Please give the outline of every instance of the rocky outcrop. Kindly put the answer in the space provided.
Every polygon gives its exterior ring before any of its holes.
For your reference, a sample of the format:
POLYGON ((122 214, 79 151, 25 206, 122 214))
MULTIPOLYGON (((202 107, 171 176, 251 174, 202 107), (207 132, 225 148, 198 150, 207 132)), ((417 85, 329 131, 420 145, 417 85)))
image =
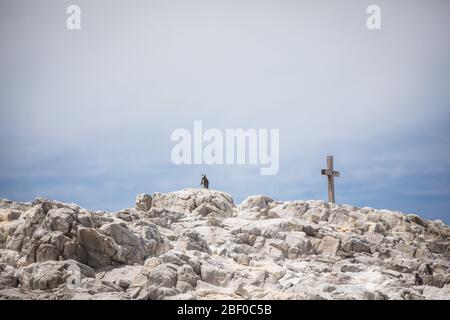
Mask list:
POLYGON ((236 207, 231 196, 223 192, 201 189, 185 189, 171 193, 141 194, 137 196, 134 207, 111 213, 90 211, 75 205, 39 198, 32 202, 20 203, 0 199, 0 299, 450 299, 450 228, 440 221, 429 221, 417 215, 328 203, 321 201, 293 201, 281 202, 264 195, 251 196, 236 207), (415 284, 416 273, 424 281, 419 285, 415 284))
POLYGON ((21 288, 35 290, 50 290, 56 288, 61 284, 63 284, 74 287, 80 285, 80 281, 87 277, 93 278, 95 275, 94 271, 89 267, 72 260, 68 260, 64 261, 47 261, 40 263, 34 263, 25 267, 20 270, 19 281, 21 288))
POLYGON ((140 194, 136 197, 135 204, 135 209, 138 210, 144 211, 148 211, 151 209, 152 203, 152 198, 150 195, 146 194, 140 194))

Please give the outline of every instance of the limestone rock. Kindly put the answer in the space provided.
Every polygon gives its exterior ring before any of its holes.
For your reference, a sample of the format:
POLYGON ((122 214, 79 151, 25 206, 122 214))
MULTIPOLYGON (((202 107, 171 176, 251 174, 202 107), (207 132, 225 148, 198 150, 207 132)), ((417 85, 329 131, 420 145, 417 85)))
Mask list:
POLYGON ((330 236, 325 236, 321 241, 317 249, 317 253, 325 256, 332 255, 336 255, 341 245, 341 240, 338 238, 330 236))
POLYGON ((175 247, 176 249, 181 250, 195 250, 203 252, 210 254, 212 252, 211 251, 207 243, 197 231, 193 230, 186 230, 177 241, 175 247))
POLYGON ((15 268, 17 267, 17 264, 20 258, 20 254, 17 252, 12 250, 0 249, 0 263, 3 263, 7 265, 11 266, 15 268))
POLYGON ((208 204, 215 208, 218 211, 231 215, 234 205, 231 196, 223 192, 207 189, 183 189, 185 190, 164 194, 156 193, 153 198, 153 207, 158 208, 162 208, 176 212, 187 213, 191 213, 202 204, 208 204))
POLYGON ((150 195, 146 194, 139 194, 136 198, 135 202, 135 206, 136 210, 147 211, 148 211, 151 209, 152 203, 152 198, 150 195))
POLYGON ((16 269, 4 263, 0 263, 0 289, 2 289, 10 287, 14 288, 18 286, 19 282, 19 280, 17 276, 16 269))
POLYGON ((356 238, 348 238, 343 241, 341 249, 344 251, 349 253, 354 252, 362 252, 371 253, 371 250, 369 245, 362 241, 356 238))
POLYGON ((94 267, 99 267, 111 264, 111 259, 116 252, 116 247, 113 239, 104 235, 95 229, 93 228, 86 228, 82 227, 78 229, 77 235, 77 239, 80 245, 83 249, 86 254, 87 260, 87 264, 94 267))
POLYGON ((239 206, 240 210, 257 210, 269 208, 269 204, 275 201, 271 198, 267 196, 261 195, 256 195, 258 196, 253 196, 249 197, 242 202, 239 206))
POLYGON ((73 204, 38 198, 34 201, 23 203, 0 199, 0 299, 287 299, 450 299, 450 228, 440 221, 429 221, 415 214, 406 215, 399 212, 334 204, 316 200, 276 201, 265 195, 250 196, 236 207, 230 195, 220 191, 203 189, 185 189, 169 193, 143 194, 136 196, 135 208, 126 208, 113 213, 102 211, 93 212, 73 204), (420 274, 423 284, 415 285, 415 274, 420 274))
POLYGON ((56 288, 63 283, 75 285, 85 277, 94 277, 95 273, 92 269, 73 260, 67 260, 65 261, 48 261, 40 263, 34 263, 22 269, 19 280, 22 288, 36 290, 36 289, 43 290, 50 290, 56 288))

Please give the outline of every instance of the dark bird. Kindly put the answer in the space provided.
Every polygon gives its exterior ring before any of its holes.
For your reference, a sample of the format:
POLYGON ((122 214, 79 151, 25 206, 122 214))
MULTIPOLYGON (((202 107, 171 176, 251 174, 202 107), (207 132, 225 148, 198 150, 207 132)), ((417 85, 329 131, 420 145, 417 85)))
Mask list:
POLYGON ((203 186, 203 188, 208 189, 209 189, 209 181, 204 173, 203 175, 202 173, 201 186, 203 186))

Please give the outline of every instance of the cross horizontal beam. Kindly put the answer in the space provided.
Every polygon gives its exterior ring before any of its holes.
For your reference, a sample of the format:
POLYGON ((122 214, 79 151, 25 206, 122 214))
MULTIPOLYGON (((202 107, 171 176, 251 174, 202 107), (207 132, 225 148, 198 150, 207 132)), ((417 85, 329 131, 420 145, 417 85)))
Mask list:
POLYGON ((321 171, 322 175, 332 176, 334 177, 338 177, 340 176, 340 172, 339 171, 335 171, 330 169, 322 169, 321 171))

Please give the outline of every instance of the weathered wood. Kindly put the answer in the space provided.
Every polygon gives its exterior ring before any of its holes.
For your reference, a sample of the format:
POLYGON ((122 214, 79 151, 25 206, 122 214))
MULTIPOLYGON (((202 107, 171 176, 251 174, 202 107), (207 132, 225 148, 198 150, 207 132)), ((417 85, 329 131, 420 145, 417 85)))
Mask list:
POLYGON ((334 180, 333 176, 328 176, 328 196, 329 202, 334 203, 335 203, 335 193, 334 184, 334 180))
POLYGON ((338 177, 340 176, 340 172, 328 169, 322 169, 322 175, 332 176, 334 177, 338 177))
POLYGON ((334 177, 339 177, 340 175, 339 171, 335 171, 333 167, 333 156, 327 156, 327 169, 322 169, 321 171, 322 175, 326 175, 328 179, 328 201, 332 203, 336 202, 335 201, 335 192, 334 181, 334 177))

